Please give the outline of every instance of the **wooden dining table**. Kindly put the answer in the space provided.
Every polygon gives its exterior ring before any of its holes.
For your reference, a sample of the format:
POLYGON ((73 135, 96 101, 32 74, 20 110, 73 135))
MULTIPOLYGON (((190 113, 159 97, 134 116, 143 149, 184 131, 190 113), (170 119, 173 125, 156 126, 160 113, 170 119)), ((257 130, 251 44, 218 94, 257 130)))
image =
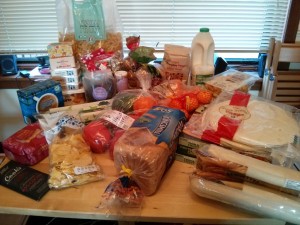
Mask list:
MULTIPOLYGON (((194 165, 184 163, 176 160, 171 167, 165 174, 156 193, 150 196, 146 196, 143 201, 142 207, 134 210, 121 209, 117 211, 108 210, 103 204, 102 195, 108 185, 120 176, 108 154, 103 154, 95 154, 95 160, 100 165, 103 170, 104 176, 103 180, 64 189, 52 189, 39 201, 33 200, 5 187, 0 186, 0 213, 6 214, 27 215, 51 217, 76 218, 84 219, 105 220, 111 220, 130 223, 139 222, 166 222, 190 224, 225 224, 274 225, 285 224, 284 221, 264 217, 242 209, 216 201, 201 197, 192 192, 189 185, 189 175, 194 171, 194 165)), ((48 173, 49 169, 48 157, 42 161, 31 167, 43 172, 48 173)), ((6 158, 1 166, 5 165, 9 160, 6 158)))

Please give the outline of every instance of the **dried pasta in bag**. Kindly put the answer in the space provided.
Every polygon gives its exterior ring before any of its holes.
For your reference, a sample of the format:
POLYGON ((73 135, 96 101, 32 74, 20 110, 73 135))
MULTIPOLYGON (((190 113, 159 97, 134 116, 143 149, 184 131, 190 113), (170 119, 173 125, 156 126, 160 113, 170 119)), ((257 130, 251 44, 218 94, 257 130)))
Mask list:
POLYGON ((82 1, 74 0, 56 0, 56 12, 58 20, 59 42, 72 42, 74 46, 75 57, 78 62, 85 55, 101 48, 105 50, 105 52, 113 52, 115 58, 123 58, 123 52, 122 29, 121 21, 118 14, 115 1, 108 0, 96 1, 86 0, 82 1))

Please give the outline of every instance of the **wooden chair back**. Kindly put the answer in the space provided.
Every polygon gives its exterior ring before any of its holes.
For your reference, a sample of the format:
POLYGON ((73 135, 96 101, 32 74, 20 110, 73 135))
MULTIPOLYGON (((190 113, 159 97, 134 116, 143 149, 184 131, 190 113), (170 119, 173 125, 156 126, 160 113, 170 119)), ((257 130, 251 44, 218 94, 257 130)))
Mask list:
POLYGON ((270 73, 268 77, 267 86, 264 97, 272 100, 278 102, 280 102, 300 108, 300 43, 287 44, 289 43, 283 43, 280 41, 275 41, 274 49, 270 67, 270 73), (280 69, 280 63, 288 63, 288 69, 280 69), (291 63, 299 63, 295 65, 291 63), (292 68, 293 65, 296 68, 292 68))

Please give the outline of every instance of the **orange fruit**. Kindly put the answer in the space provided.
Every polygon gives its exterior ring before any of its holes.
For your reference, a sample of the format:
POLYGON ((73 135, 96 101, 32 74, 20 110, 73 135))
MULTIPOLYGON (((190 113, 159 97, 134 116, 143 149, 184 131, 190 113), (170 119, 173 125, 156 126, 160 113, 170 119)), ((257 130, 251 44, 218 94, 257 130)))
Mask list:
POLYGON ((182 101, 181 101, 178 99, 172 99, 168 106, 171 108, 180 109, 184 109, 182 101))
POLYGON ((197 98, 200 104, 209 104, 211 101, 213 97, 213 95, 211 91, 207 90, 200 90, 197 95, 197 98))
POLYGON ((199 106, 200 105, 198 101, 197 96, 193 94, 188 94, 190 95, 185 96, 185 109, 190 113, 196 110, 199 106))
POLYGON ((145 111, 146 111, 150 109, 155 105, 156 105, 157 102, 156 101, 153 97, 149 96, 141 96, 135 100, 133 104, 133 107, 134 111, 140 111, 138 110, 145 111))

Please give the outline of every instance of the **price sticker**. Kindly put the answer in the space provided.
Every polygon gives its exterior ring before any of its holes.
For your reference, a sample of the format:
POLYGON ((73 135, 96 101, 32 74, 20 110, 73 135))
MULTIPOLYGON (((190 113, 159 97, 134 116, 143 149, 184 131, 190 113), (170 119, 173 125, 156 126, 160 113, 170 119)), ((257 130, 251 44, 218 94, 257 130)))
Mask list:
POLYGON ((94 165, 89 165, 91 166, 79 167, 74 167, 74 173, 77 175, 84 174, 92 172, 95 172, 99 170, 98 166, 94 165))
POLYGON ((128 130, 131 126, 134 121, 135 120, 131 117, 121 112, 116 110, 113 110, 103 114, 101 118, 105 119, 106 121, 110 122, 120 128, 126 130, 128 130))

